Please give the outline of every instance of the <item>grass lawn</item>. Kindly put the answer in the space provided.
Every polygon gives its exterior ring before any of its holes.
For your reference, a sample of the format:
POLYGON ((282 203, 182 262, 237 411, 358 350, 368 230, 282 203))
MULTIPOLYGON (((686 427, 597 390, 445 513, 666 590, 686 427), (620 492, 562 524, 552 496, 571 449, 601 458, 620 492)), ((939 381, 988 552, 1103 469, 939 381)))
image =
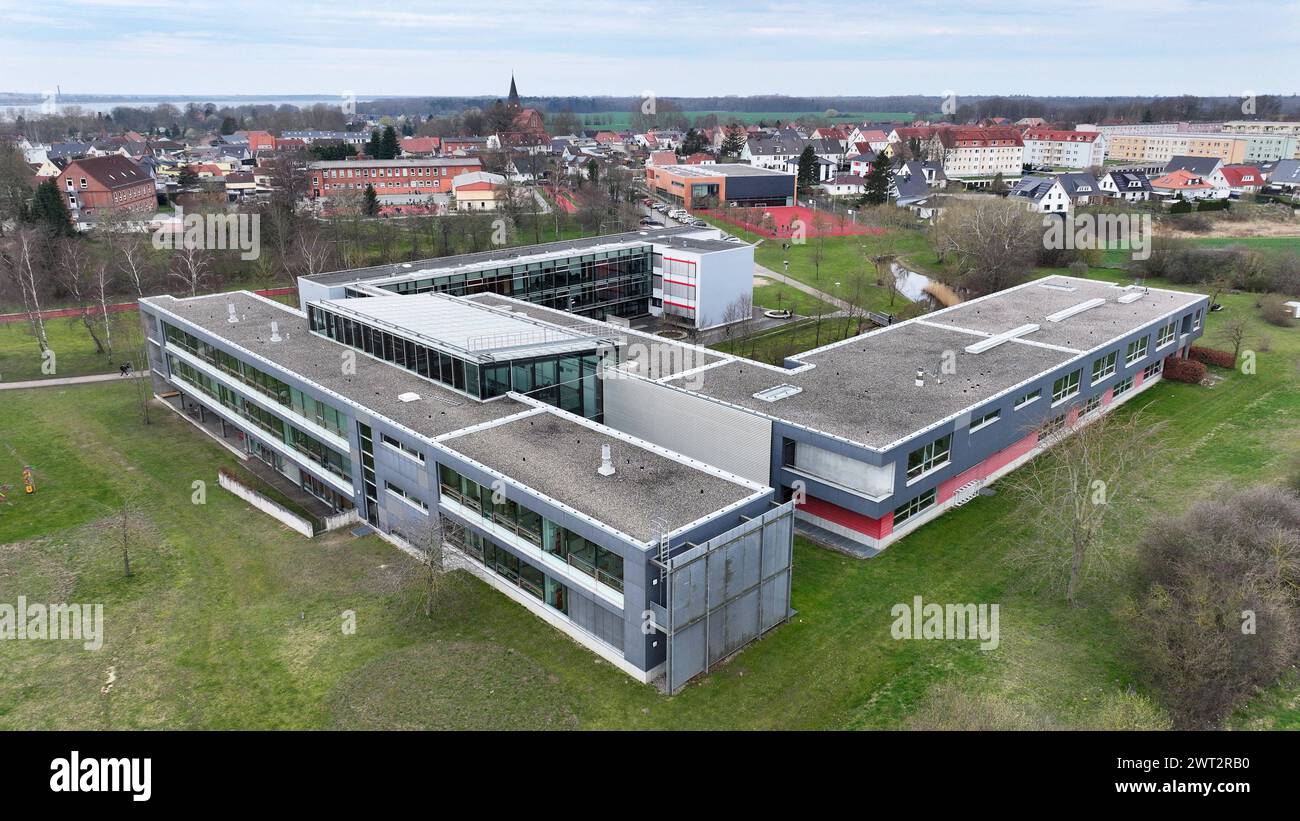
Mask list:
MULTIPOLYGON (((338 534, 307 541, 216 487, 216 470, 238 460, 169 411, 159 410, 148 428, 139 422, 130 385, 110 384, 8 392, 0 400, 0 481, 17 483, 22 464, 35 465, 38 493, 0 506, 0 600, 103 602, 107 625, 104 649, 90 653, 74 642, 14 642, 5 647, 5 675, 0 678, 0 728, 465 727, 664 728, 894 728, 906 722, 939 686, 990 694, 1063 727, 1105 726, 1135 680, 1119 611, 1130 589, 1124 578, 1088 584, 1079 610, 1025 587, 1006 555, 1015 542, 1036 537, 1018 499, 1008 492, 981 498, 934 521, 868 562, 796 542, 792 621, 673 698, 635 683, 473 578, 463 578, 426 621, 397 574, 404 556, 377 539, 338 534), (967 642, 894 641, 889 608, 919 595, 932 602, 997 602, 1001 610, 1001 645, 988 653, 967 642), (136 574, 127 580, 103 526, 107 510, 126 492, 151 498, 152 545, 132 555, 136 574), (207 504, 191 505, 191 482, 208 481, 207 504), (357 634, 343 635, 341 613, 357 612, 357 634)), ((1134 481, 1129 511, 1112 534, 1119 544, 1133 545, 1154 514, 1182 509, 1223 482, 1241 484, 1279 475, 1300 442, 1300 329, 1274 329, 1255 320, 1250 295, 1226 295, 1227 310, 1208 317, 1209 330, 1235 315, 1250 316, 1258 374, 1228 373, 1213 389, 1161 382, 1141 396, 1153 418, 1173 420, 1162 436, 1160 465, 1134 481)), ((1234 722, 1243 727, 1300 727, 1296 677, 1257 696, 1234 722)))
MULTIPOLYGON (((43 361, 40 350, 29 324, 25 322, 0 323, 0 382, 10 382, 114 372, 124 355, 97 354, 94 343, 79 319, 57 318, 45 321, 46 335, 53 354, 54 373, 42 373, 43 361)), ((138 322, 137 314, 131 312, 113 315, 113 326, 116 334, 124 327, 123 323, 138 322)))
POLYGON ((791 310, 796 314, 804 316, 814 315, 819 307, 826 313, 836 310, 833 306, 786 283, 770 281, 770 284, 755 286, 753 290, 753 304, 757 307, 776 310, 791 310))

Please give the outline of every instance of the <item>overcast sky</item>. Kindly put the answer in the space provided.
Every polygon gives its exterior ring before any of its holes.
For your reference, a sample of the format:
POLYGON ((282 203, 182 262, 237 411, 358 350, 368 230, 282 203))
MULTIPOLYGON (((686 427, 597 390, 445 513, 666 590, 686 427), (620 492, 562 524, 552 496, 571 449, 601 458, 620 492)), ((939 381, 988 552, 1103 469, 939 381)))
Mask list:
POLYGON ((716 2, 561 0, 458 0, 453 2, 246 0, 0 0, 0 91, 38 92, 60 86, 64 92, 198 95, 268 94, 504 95, 512 69, 522 94, 691 96, 733 94, 874 95, 915 93, 1081 95, 1300 93, 1300 0, 1000 0, 856 2, 716 2))

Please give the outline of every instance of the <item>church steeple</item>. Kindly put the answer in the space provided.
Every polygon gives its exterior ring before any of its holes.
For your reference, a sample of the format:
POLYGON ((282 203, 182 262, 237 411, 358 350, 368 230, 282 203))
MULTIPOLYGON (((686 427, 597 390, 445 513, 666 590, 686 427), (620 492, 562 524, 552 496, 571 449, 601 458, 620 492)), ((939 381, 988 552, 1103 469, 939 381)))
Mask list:
POLYGON ((520 100, 517 90, 514 76, 512 72, 510 87, 507 104, 508 106, 516 109, 521 107, 520 100))

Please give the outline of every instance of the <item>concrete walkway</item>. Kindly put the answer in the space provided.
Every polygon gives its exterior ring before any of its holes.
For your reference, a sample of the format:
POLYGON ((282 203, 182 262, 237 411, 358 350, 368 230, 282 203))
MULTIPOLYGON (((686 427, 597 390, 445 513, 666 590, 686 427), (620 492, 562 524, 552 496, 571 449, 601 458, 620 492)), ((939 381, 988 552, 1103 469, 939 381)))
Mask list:
POLYGON ((755 276, 761 277, 788 285, 828 303, 845 312, 854 310, 849 302, 817 289, 798 280, 776 272, 755 262, 755 276))
POLYGON ((116 372, 83 376, 12 382, 0 382, 0 390, 37 388, 44 387, 76 385, 120 380, 134 378, 143 378, 149 376, 149 370, 133 372, 128 378, 116 372))

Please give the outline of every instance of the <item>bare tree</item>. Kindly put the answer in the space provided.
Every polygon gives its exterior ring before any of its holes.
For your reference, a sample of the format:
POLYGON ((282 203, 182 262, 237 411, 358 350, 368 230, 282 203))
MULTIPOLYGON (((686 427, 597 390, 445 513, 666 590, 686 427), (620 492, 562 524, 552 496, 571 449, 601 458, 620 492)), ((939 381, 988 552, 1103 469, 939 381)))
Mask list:
POLYGON ((157 266, 147 233, 135 225, 136 217, 119 209, 113 209, 101 215, 95 232, 103 236, 114 259, 118 271, 128 283, 136 296, 143 296, 146 288, 152 286, 157 270, 157 266))
POLYGON ((1141 411, 1109 413, 1091 421, 1071 411, 1064 422, 1052 430, 1039 430, 1040 441, 1047 439, 1049 449, 1005 480, 1011 491, 1021 497, 1024 514, 1035 521, 1032 538, 1012 551, 1012 561, 1029 574, 1030 581, 1063 591, 1070 606, 1078 606, 1080 587, 1087 577, 1106 568, 1111 545, 1104 531, 1112 516, 1118 516, 1117 504, 1158 452, 1154 442, 1164 423, 1151 424, 1141 411))
POLYGON ((448 542, 463 539, 463 527, 439 515, 435 514, 417 521, 413 521, 400 528, 400 532, 409 546, 414 562, 404 567, 396 576, 399 587, 404 590, 414 588, 419 594, 419 608, 426 618, 433 619, 435 607, 457 581, 457 577, 448 569, 448 542))
POLYGON ((35 228, 18 229, 6 246, 0 248, 0 270, 19 290, 30 327, 42 353, 50 350, 40 300, 42 285, 45 279, 42 261, 42 234, 35 228))
POLYGON ((205 249, 187 246, 173 253, 169 276, 178 281, 188 290, 190 296, 196 296, 200 288, 206 284, 210 271, 210 255, 205 249))
POLYGON ((977 294, 987 294, 1018 284, 1027 277, 1038 252, 1043 246, 1045 230, 1038 217, 1017 202, 995 198, 957 201, 946 207, 936 222, 935 234, 941 259, 950 254, 956 259, 957 285, 977 294))
POLYGON ((1238 359, 1242 347, 1245 342, 1249 326, 1248 320, 1243 317, 1237 317, 1227 321, 1220 326, 1215 338, 1221 339, 1232 346, 1233 360, 1234 366, 1238 359))

